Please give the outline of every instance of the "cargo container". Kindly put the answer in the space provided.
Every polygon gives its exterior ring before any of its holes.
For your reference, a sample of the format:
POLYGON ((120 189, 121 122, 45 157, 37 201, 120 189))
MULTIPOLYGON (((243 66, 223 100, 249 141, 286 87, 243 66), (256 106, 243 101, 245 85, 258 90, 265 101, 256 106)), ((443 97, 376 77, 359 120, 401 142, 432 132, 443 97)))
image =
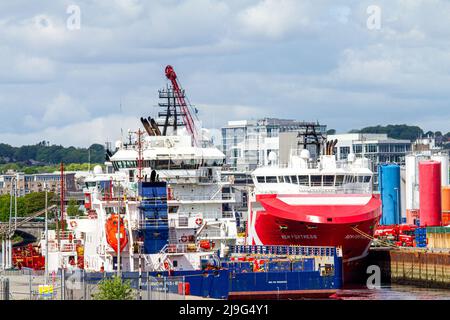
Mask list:
POLYGON ((314 271, 315 267, 315 259, 313 258, 307 258, 300 260, 292 261, 292 271, 314 271))
POLYGON ((268 271, 271 272, 287 272, 291 271, 291 262, 288 260, 273 260, 268 262, 268 271))

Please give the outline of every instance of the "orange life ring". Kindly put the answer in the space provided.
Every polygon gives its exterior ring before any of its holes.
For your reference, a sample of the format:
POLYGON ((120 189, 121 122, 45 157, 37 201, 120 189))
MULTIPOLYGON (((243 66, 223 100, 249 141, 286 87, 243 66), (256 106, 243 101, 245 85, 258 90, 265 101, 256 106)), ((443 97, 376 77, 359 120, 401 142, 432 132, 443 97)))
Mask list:
POLYGON ((201 225, 203 223, 203 219, 201 218, 197 218, 195 221, 197 225, 201 225))
POLYGON ((183 235, 181 238, 182 243, 183 242, 186 242, 187 240, 187 236, 183 235))
POLYGON ((73 228, 75 228, 77 225, 76 221, 72 220, 70 223, 70 226, 73 228))

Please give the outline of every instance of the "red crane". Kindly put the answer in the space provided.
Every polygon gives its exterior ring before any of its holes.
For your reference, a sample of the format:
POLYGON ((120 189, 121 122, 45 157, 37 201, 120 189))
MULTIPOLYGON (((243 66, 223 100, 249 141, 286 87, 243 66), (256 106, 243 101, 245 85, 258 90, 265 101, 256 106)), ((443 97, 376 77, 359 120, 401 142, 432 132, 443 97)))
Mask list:
POLYGON ((182 93, 181 88, 177 80, 177 76, 172 66, 168 65, 165 69, 165 73, 167 78, 171 81, 174 93, 181 108, 183 119, 185 123, 188 133, 192 136, 193 144, 194 146, 198 146, 199 140, 198 142, 198 138, 199 132, 194 119, 184 98, 182 93))

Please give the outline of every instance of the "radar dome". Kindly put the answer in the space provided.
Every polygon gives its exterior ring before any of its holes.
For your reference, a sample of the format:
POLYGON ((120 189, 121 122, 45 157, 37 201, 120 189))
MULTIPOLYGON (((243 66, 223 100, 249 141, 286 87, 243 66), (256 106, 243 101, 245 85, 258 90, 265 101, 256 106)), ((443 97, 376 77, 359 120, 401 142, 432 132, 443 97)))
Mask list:
POLYGON ((300 154, 300 158, 306 160, 310 159, 311 156, 309 150, 305 149, 304 149, 302 150, 301 150, 300 154))
POLYGON ((102 174, 103 172, 103 170, 101 166, 100 165, 96 165, 98 166, 95 166, 93 170, 94 174, 102 174))
POLYGON ((122 141, 119 140, 115 142, 115 145, 116 149, 121 149, 123 145, 122 141))

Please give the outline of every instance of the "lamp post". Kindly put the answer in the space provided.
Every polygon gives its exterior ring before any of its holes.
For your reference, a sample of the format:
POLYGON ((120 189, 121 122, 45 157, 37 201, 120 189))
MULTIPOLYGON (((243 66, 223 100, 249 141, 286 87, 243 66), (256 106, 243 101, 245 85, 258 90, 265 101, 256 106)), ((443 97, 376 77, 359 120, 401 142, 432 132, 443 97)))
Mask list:
POLYGON ((48 184, 44 183, 45 197, 45 283, 47 286, 48 282, 48 271, 49 273, 48 264, 48 252, 49 248, 48 243, 49 242, 48 235, 48 190, 47 185, 48 184))

